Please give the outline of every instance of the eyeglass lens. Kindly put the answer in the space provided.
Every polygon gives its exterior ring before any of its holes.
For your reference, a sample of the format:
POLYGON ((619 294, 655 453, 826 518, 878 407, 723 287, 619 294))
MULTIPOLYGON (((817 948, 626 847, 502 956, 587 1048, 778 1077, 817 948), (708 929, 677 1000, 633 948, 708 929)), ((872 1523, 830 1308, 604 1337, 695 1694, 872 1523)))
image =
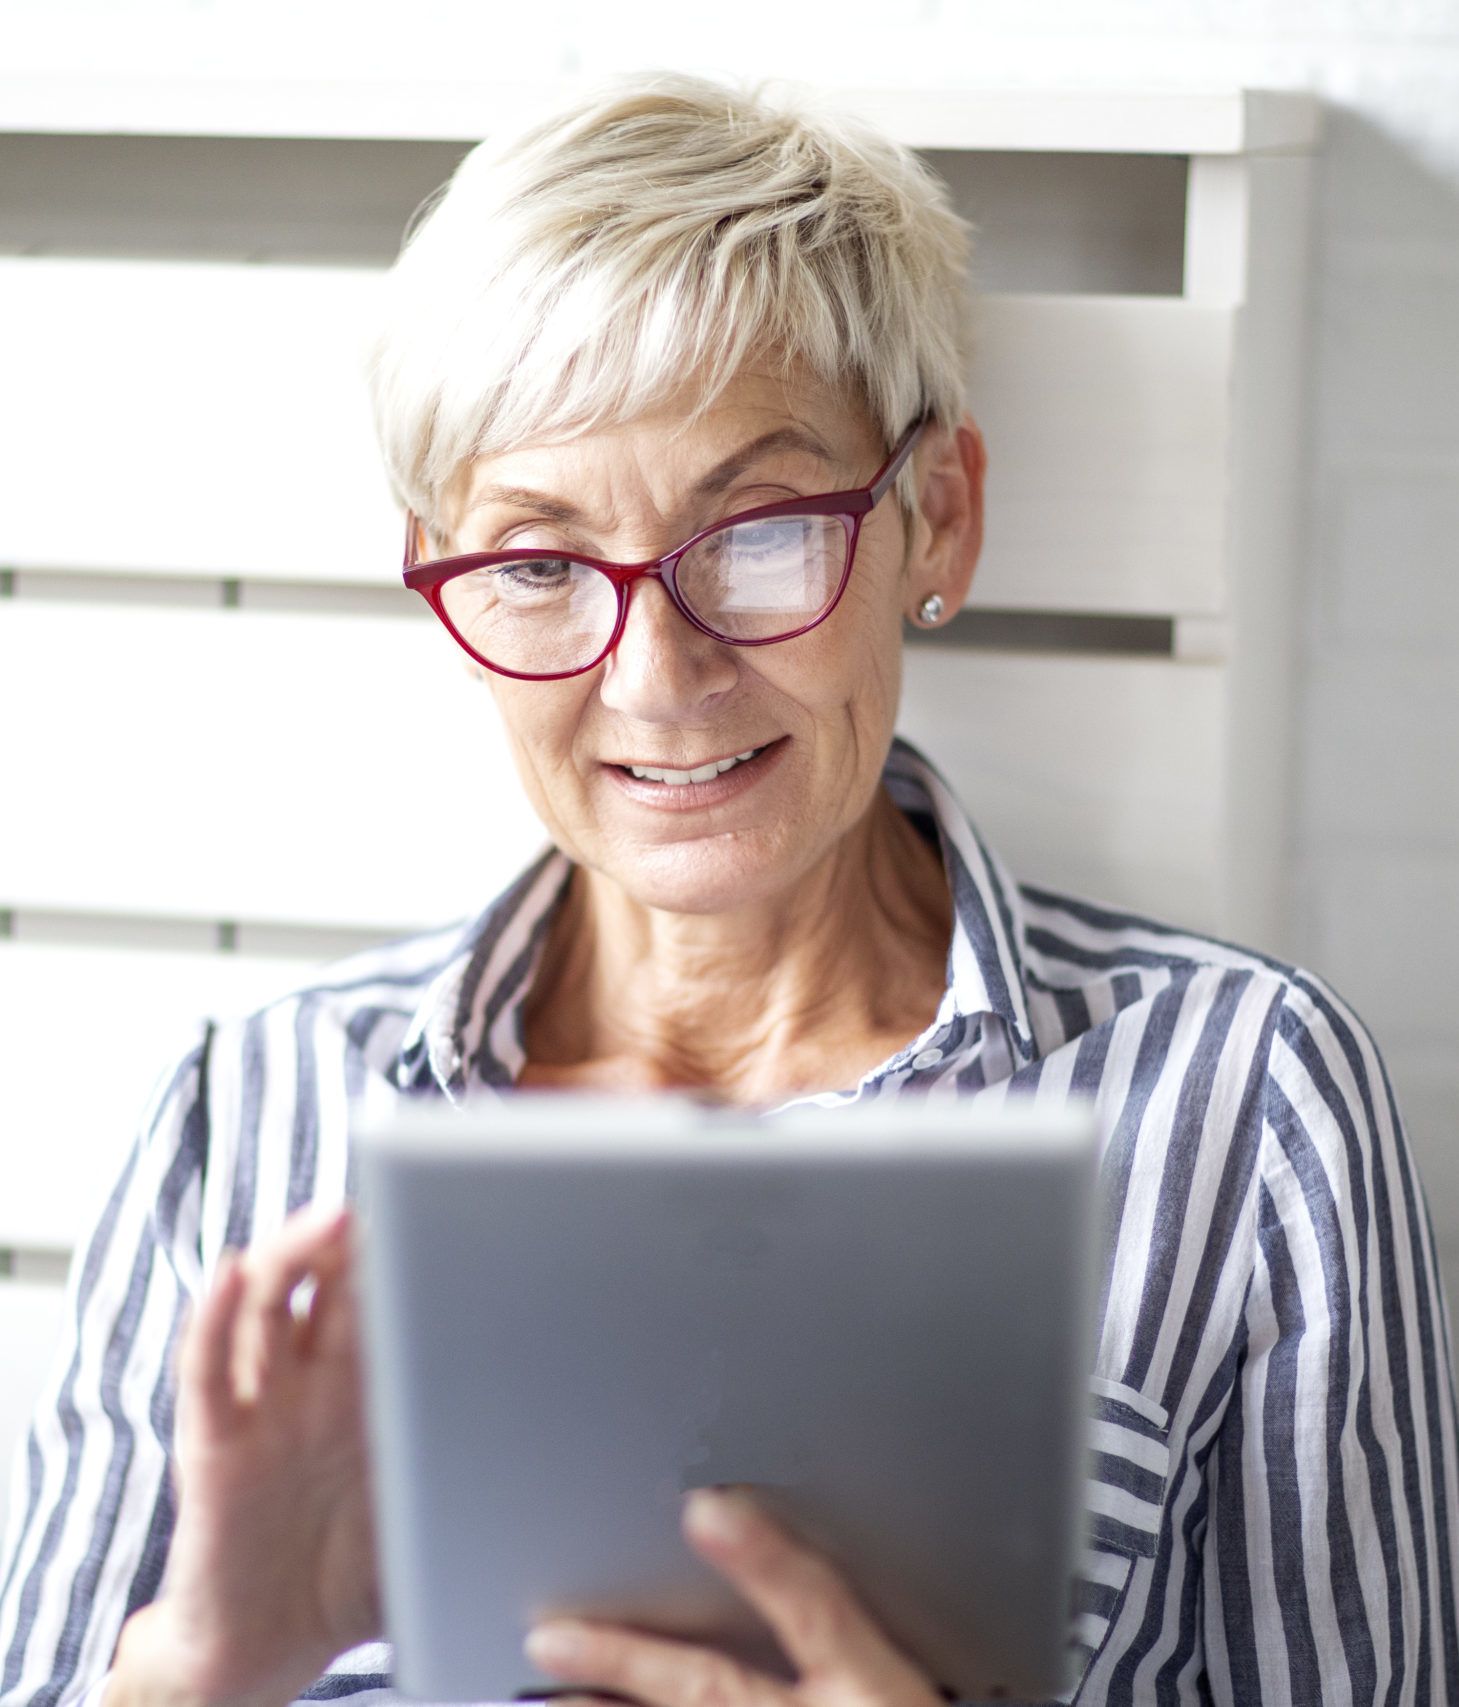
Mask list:
MULTIPOLYGON (((706 535, 679 559, 674 579, 681 602, 707 628, 729 641, 766 641, 788 636, 817 619, 835 599, 846 562, 847 532, 838 517, 809 515, 767 518, 736 523, 706 535)), ((544 555, 474 569, 442 585, 442 604, 455 631, 482 660, 515 673, 549 675, 586 667, 598 657, 610 640, 617 615, 617 592, 608 577, 590 566, 544 555)))

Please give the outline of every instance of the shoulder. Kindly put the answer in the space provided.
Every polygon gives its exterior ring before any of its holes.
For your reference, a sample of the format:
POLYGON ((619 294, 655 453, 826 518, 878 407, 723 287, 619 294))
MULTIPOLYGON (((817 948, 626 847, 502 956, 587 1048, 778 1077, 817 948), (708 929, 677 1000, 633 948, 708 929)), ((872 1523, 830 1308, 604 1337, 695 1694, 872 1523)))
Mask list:
POLYGON ((1335 1090, 1372 1110, 1388 1093, 1380 1056, 1369 1033, 1348 1005, 1316 975, 1270 956, 1214 937, 1026 885, 1018 887, 1023 967, 1040 1056, 1060 1050, 1105 1027, 1140 1034, 1146 1073, 1176 1061, 1212 1085, 1243 1075, 1260 1094, 1246 1113, 1264 1117, 1281 1085, 1303 1104, 1335 1090))
POLYGON ((1090 987, 1127 973, 1155 973, 1157 983, 1208 969, 1270 978, 1280 985, 1305 976, 1296 968, 1264 954, 1203 933, 1027 884, 1017 885, 1021 944, 1028 972, 1037 985, 1054 989, 1090 987))
POLYGON ((175 1088, 209 1102, 215 1097, 220 1075, 242 1073, 255 1079, 286 1070, 295 1071, 310 1053, 327 1047, 361 1059, 376 1071, 387 1071, 408 1031, 442 975, 467 953, 474 933, 457 924, 370 948, 316 970, 250 1013, 214 1016, 200 1024, 199 1035, 185 1060, 186 1073, 175 1088))
POLYGON ((294 1048, 303 1044, 311 1031, 331 1029, 344 1035, 352 1048, 365 1051, 373 1061, 383 1062, 399 1042, 443 975, 470 952, 476 929, 457 923, 367 949, 317 970, 252 1013, 214 1022, 213 1058, 252 1037, 255 1047, 265 1047, 271 1034, 293 1032, 294 1048))
POLYGON ((224 1245, 241 1247, 274 1229, 291 1210, 317 1198, 340 1199, 349 1191, 348 1125, 350 1105, 374 1085, 395 1083, 404 1041, 435 984, 463 951, 460 925, 369 949, 321 969, 250 1013, 201 1020, 189 1046, 163 1075, 144 1116, 130 1169, 156 1235, 181 1269, 210 1271, 224 1245))
POLYGON ((1029 1072, 1068 1080, 1095 1100, 1106 1137, 1104 1174, 1130 1267, 1123 1280, 1137 1291, 1144 1275, 1185 1262, 1196 1244, 1239 1290, 1262 1254, 1263 1228, 1277 1221, 1304 1226, 1306 1245, 1348 1250, 1378 1224, 1406 1223, 1421 1241, 1422 1196, 1378 1046, 1351 1008, 1321 979, 1302 969, 1229 943, 1034 888, 1019 890, 1025 977, 1038 1058, 1029 1072))

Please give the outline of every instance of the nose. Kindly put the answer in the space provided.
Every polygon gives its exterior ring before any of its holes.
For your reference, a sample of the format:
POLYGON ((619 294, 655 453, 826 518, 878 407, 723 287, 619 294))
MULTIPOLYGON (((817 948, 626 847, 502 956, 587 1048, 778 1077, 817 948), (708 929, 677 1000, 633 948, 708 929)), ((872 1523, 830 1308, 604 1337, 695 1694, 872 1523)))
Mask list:
POLYGON ((606 661, 599 694, 605 706, 641 722, 678 722, 704 711, 736 685, 740 669, 733 648, 716 641, 693 626, 676 607, 659 579, 651 575, 633 582, 628 591, 628 607, 619 643, 606 661))

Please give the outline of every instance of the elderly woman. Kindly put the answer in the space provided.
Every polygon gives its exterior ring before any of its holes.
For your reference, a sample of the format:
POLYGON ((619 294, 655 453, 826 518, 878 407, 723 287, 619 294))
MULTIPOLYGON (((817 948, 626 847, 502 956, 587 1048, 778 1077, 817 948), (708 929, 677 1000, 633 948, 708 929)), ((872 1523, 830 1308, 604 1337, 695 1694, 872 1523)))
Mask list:
MULTIPOLYGON (((57 1407, 34 1429, 0 1610, 0 1701, 277 1704, 388 1693, 357 1410, 348 1226, 347 1102, 375 1088, 454 1099, 518 1086, 693 1087, 758 1105, 916 1095, 1094 1097, 1105 1128, 1108 1215, 1090 1543, 1075 1609, 1084 1701, 1440 1701, 1459 1691, 1454 1555, 1459 1530, 1452 1389, 1434 1256, 1411 1163, 1371 1040, 1321 983, 1245 952, 1010 883, 931 767, 895 739, 904 621, 932 628, 961 607, 980 548, 984 451, 964 404, 966 233, 918 161, 857 125, 682 80, 644 80, 470 157, 401 255, 371 373, 384 455, 409 518, 407 570, 488 687, 553 848, 471 925, 363 956, 244 1023, 211 1027, 164 1085, 75 1279, 75 1315, 57 1407)), ((587 1680, 656 1707, 934 1707, 938 1692, 871 1624, 835 1573, 736 1496, 700 1492, 685 1507, 689 1540, 767 1616, 799 1673, 790 1684, 641 1632, 556 1622, 532 1632, 531 1655, 567 1685, 587 1680)), ((403 778, 382 779, 389 809, 431 815, 403 778)), ((421 730, 452 745, 471 788, 473 731, 421 730)))

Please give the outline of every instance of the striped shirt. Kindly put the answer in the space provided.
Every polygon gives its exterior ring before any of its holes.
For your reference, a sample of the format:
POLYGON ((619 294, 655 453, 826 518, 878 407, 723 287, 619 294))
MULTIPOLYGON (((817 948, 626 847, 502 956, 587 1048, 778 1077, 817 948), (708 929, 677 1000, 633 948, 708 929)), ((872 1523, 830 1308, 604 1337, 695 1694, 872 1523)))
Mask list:
MULTIPOLYGON (((1424 1200, 1383 1066, 1363 1026, 1322 982, 1246 951, 1010 882, 931 767, 899 742, 885 771, 892 797, 942 849, 956 915, 944 995, 928 1030, 853 1086, 816 1099, 830 1104, 906 1095, 1095 1100, 1105 1137, 1102 1318, 1093 1378, 1089 1540, 1076 1592, 1077 1702, 1441 1703, 1459 1697, 1455 1553, 1459 1530, 1453 1390, 1444 1307, 1424 1200)), ((272 1234, 292 1209, 349 1194, 348 1105, 373 1090, 449 1096, 511 1084, 523 1064, 522 1005, 571 867, 549 851, 473 924, 369 953, 245 1020, 210 1026, 156 1093, 129 1161, 72 1276, 67 1335, 17 1470, 11 1534, 0 1576, 0 1707, 75 1702, 105 1674, 123 1619, 158 1593, 175 1514, 167 1466, 173 1419, 172 1353, 182 1319, 224 1250, 272 1234)), ((390 1649, 375 1643, 340 1657, 305 1699, 389 1699, 390 1649)))

